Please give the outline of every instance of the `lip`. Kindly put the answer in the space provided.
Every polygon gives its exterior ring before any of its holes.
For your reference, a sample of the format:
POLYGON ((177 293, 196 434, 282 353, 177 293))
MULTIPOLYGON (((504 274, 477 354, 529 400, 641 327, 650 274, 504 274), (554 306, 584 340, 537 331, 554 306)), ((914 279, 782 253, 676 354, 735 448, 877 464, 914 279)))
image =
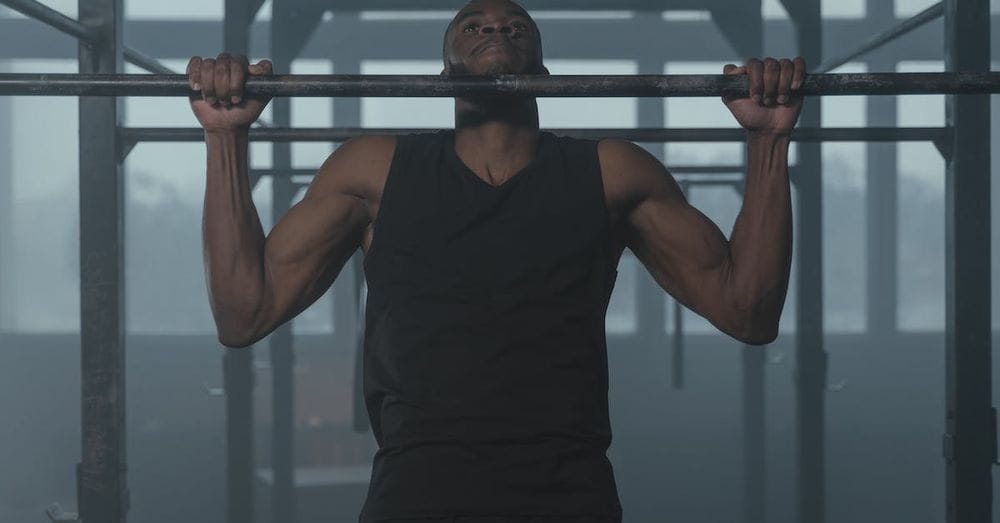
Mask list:
POLYGON ((481 54, 491 49, 501 47, 505 48, 514 47, 510 44, 505 42, 499 41, 492 41, 483 45, 478 49, 477 49, 475 54, 481 54))

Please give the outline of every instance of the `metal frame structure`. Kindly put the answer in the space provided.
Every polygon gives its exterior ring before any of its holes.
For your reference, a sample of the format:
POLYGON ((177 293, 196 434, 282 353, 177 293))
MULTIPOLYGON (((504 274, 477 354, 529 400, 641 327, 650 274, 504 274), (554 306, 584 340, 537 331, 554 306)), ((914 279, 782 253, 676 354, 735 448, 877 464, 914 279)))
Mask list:
MULTIPOLYGON (((818 103, 805 109, 796 139, 803 142, 932 140, 947 159, 947 339, 945 460, 948 522, 990 522, 992 497, 991 465, 996 459, 995 410, 991 407, 989 258, 990 222, 990 101, 987 95, 964 94, 948 98, 948 127, 923 129, 821 129, 818 103)), ((79 516, 84 521, 126 521, 128 506, 125 443, 122 181, 121 160, 138 141, 185 141, 191 138, 191 129, 122 129, 120 103, 116 98, 80 97, 80 120, 91 124, 80 137, 82 440, 82 460, 77 469, 79 516)), ((801 204, 798 234, 798 395, 799 471, 798 520, 814 522, 824 521, 823 394, 826 388, 826 354, 823 349, 820 155, 817 143, 802 144, 793 174, 801 204)), ((121 45, 122 0, 79 0, 80 23, 30 0, 1 0, 6 5, 79 38, 80 73, 120 74, 124 60, 164 75, 170 71, 147 56, 121 45)), ((945 0, 840 59, 822 63, 825 71, 871 50, 944 14, 948 72, 983 79, 989 70, 990 49, 989 2, 985 0, 945 0)), ((293 472, 291 367, 294 357, 290 324, 270 336, 275 402, 273 517, 276 521, 295 521, 293 472)), ((233 448, 238 432, 252 433, 252 373, 249 353, 242 359, 226 356, 227 391, 234 394, 227 402, 229 438, 230 521, 252 521, 253 514, 233 505, 242 496, 252 496, 252 467, 236 469, 237 463, 252 454, 252 446, 233 448)), ((253 132, 252 139, 275 142, 273 172, 275 179, 274 211, 277 216, 286 210, 298 186, 291 180, 290 141, 340 141, 350 132, 388 132, 353 128, 308 130, 280 128, 253 132)), ((311 32, 295 31, 306 17, 314 30, 323 7, 307 1, 275 0, 271 39, 276 70, 287 69, 311 32)), ((740 141, 739 129, 663 130, 662 98, 641 101, 640 130, 613 130, 639 142, 698 141, 740 141)), ((797 29, 800 53, 811 63, 820 63, 822 33, 819 0, 782 0, 797 29)), ((262 1, 227 0, 226 48, 247 49, 249 24, 262 1)), ((670 8, 710 8, 727 37, 739 47, 758 49, 761 22, 747 35, 736 35, 722 1, 672 0, 670 8)), ((463 0, 355 0, 338 3, 338 10, 457 8, 463 0)), ((642 294, 639 324, 642 332, 663 320, 663 298, 642 294)), ((653 4, 644 0, 584 0, 575 9, 648 9, 653 4)), ((761 375, 754 368, 762 364, 745 351, 745 388, 760 397, 761 375)), ((354 302, 347 301, 355 318, 361 318, 360 258, 354 257, 354 302)), ((336 100, 337 112, 359 121, 360 108, 356 100, 336 100)), ((744 405, 747 431, 761 420, 762 402, 744 405)), ((274 107, 276 125, 289 125, 288 101, 278 99, 274 107)), ((658 64, 641 64, 644 74, 655 74, 658 64)), ((748 448, 759 449, 764 443, 748 437, 748 448)), ((762 521, 762 507, 749 518, 762 521)), ((894 176, 878 192, 896 185, 894 176)), ((582 135, 593 136, 598 130, 585 130, 582 135)), ((751 2, 759 15, 759 1, 751 2)))
MULTIPOLYGON (((122 164, 119 160, 117 132, 121 124, 123 101, 119 99, 80 97, 79 102, 79 121, 89 123, 87 132, 80 132, 80 190, 81 372, 81 418, 82 458, 77 468, 78 505, 80 518, 86 522, 123 522, 127 520, 128 500, 125 421, 126 404, 125 377, 124 228, 124 190, 122 164)), ((120 73, 123 67, 122 22, 124 9, 122 0, 79 0, 79 13, 95 40, 80 43, 79 68, 84 73, 120 73)))
MULTIPOLYGON (((247 79, 244 92, 249 95, 284 97, 444 97, 479 96, 586 97, 704 97, 746 93, 749 89, 747 76, 709 75, 504 75, 493 78, 465 77, 449 77, 437 75, 274 75, 247 79)), ((976 73, 866 73, 809 75, 798 92, 806 96, 823 95, 987 94, 1000 92, 1000 72, 976 73)), ((198 94, 191 90, 185 75, 144 75, 20 74, 0 74, 0 95, 58 96, 189 96, 198 94)))

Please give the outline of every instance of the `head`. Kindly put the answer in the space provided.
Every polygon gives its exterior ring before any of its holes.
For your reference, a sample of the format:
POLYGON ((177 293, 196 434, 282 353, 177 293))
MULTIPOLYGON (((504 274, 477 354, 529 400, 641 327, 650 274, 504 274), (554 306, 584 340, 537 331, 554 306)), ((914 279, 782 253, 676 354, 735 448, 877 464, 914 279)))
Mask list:
POLYGON ((548 70, 543 66, 541 36, 536 23, 521 6, 510 0, 473 0, 462 8, 449 25, 445 33, 443 51, 444 75, 548 74, 548 70))

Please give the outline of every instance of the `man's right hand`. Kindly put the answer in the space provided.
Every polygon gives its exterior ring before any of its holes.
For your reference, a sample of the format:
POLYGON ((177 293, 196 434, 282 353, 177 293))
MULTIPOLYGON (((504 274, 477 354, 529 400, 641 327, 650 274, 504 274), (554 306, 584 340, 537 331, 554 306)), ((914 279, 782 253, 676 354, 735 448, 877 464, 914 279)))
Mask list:
POLYGON ((191 59, 187 68, 188 81, 192 90, 201 91, 201 96, 192 96, 190 100, 192 110, 204 129, 227 130, 247 129, 260 115, 271 98, 245 97, 244 92, 245 81, 249 75, 270 75, 272 71, 272 63, 266 59, 250 66, 245 56, 232 56, 227 53, 222 53, 215 59, 206 59, 196 56, 191 59))

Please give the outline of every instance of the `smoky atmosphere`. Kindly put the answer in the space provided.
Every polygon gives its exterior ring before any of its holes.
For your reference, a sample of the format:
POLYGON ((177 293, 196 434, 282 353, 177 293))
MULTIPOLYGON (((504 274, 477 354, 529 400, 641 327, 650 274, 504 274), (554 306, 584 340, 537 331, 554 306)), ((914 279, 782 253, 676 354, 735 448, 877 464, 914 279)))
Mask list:
POLYGON ((1000 0, 342 0, 0 0, 0 523, 55 521, 85 523, 1000 523, 996 409, 1000 218, 1000 98, 1000 0))

